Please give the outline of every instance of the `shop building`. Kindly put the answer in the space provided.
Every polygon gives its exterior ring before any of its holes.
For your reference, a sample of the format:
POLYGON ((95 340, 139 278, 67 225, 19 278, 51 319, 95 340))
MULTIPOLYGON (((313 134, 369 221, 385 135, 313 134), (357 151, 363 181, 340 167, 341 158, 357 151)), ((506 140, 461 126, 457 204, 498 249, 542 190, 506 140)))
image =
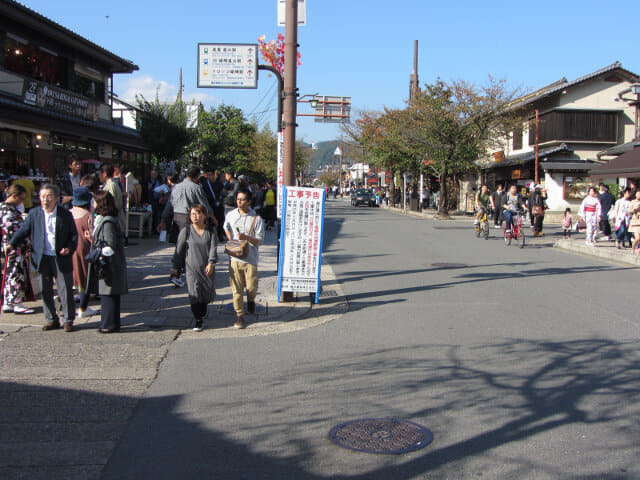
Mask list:
POLYGON ((8 174, 14 173, 19 166, 25 166, 33 176, 54 178, 66 172, 67 155, 74 153, 85 163, 88 170, 99 163, 118 163, 129 167, 140 177, 148 167, 150 156, 138 132, 113 119, 113 74, 131 73, 139 69, 135 64, 103 48, 32 10, 12 0, 3 0, 0 4, 0 109, 0 167, 8 174))
POLYGON ((538 180, 547 189, 548 197, 547 203, 552 211, 562 211, 567 207, 579 204, 586 194, 586 189, 590 182, 590 171, 602 163, 597 155, 602 151, 630 141, 634 138, 635 114, 634 108, 618 99, 618 92, 639 81, 640 77, 616 63, 571 81, 564 78, 513 102, 511 109, 526 119, 522 126, 511 133, 511 139, 501 150, 494 152, 491 158, 481 163, 482 180, 492 188, 501 183, 505 185, 516 184, 524 191, 536 179, 536 142, 538 147, 538 180))

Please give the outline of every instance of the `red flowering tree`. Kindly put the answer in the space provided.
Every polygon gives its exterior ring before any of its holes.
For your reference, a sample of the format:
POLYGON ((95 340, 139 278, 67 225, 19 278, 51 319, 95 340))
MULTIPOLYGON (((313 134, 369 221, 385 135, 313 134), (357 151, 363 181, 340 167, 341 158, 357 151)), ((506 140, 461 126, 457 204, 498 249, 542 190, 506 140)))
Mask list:
MULTIPOLYGON (((285 55, 285 37, 279 33, 276 40, 266 41, 266 34, 258 38, 259 48, 262 57, 265 62, 276 69, 282 75, 284 75, 285 55)), ((300 60, 301 56, 300 52, 297 52, 297 63, 299 67, 302 64, 300 60)))

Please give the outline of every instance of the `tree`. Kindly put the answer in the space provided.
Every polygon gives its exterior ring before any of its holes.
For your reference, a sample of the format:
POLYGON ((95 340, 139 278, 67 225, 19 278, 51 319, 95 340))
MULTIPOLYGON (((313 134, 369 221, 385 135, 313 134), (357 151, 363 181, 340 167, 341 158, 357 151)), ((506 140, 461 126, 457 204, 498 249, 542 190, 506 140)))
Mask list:
POLYGON ((222 104, 217 107, 213 107, 208 111, 201 109, 199 114, 195 140, 189 147, 194 156, 211 168, 231 168, 236 174, 248 173, 252 170, 251 153, 254 149, 256 128, 245 119, 241 109, 231 106, 222 104))
POLYGON ((373 164, 378 166, 391 173, 390 200, 395 205, 395 178, 397 173, 415 172, 418 167, 415 150, 410 147, 405 131, 405 127, 407 114, 405 110, 389 109, 385 107, 383 112, 360 112, 359 117, 356 121, 356 130, 352 130, 369 154, 369 158, 373 164))
POLYGON ((514 125, 522 121, 507 109, 509 104, 519 92, 507 92, 504 81, 496 81, 490 77, 488 85, 479 89, 463 81, 458 81, 448 84, 440 80, 432 84, 427 84, 423 90, 416 92, 407 109, 405 115, 401 117, 403 134, 409 147, 417 158, 428 159, 429 168, 439 177, 441 190, 438 216, 448 217, 449 202, 447 178, 472 170, 475 160, 487 154, 489 149, 507 138, 514 125))
POLYGON ((183 105, 176 103, 172 104, 160 103, 157 96, 153 102, 147 100, 142 96, 136 97, 140 112, 137 118, 137 127, 144 142, 149 148, 157 161, 179 160, 183 155, 186 147, 192 140, 192 136, 186 127, 186 118, 183 105))

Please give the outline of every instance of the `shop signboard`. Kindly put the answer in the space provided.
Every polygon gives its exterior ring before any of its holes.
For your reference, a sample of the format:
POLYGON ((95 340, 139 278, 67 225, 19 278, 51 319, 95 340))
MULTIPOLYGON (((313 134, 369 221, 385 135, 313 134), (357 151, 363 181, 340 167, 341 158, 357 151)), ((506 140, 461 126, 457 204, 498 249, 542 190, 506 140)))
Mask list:
POLYGON ((257 88, 258 52, 258 44, 252 44, 198 43, 198 67, 197 88, 238 88, 253 89, 257 88))
POLYGON ((324 211, 325 201, 325 190, 320 188, 290 187, 284 186, 283 191, 283 206, 281 228, 281 243, 279 256, 278 279, 278 299, 282 292, 304 292, 315 293, 315 301, 318 302, 321 289, 321 258, 323 238, 324 211))
POLYGON ((23 100, 25 104, 37 107, 43 109, 80 118, 87 120, 94 121, 98 120, 98 104, 72 92, 60 89, 36 80, 26 80, 24 84, 23 100))

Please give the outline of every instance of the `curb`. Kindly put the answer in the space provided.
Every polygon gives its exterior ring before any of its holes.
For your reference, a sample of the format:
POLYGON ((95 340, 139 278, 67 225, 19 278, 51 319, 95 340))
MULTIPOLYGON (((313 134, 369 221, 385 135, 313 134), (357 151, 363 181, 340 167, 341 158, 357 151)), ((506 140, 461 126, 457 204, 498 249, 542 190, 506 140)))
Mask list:
MULTIPOLYGON (((290 304, 291 308, 287 313, 273 320, 260 321, 259 316, 256 322, 248 324, 245 330, 237 330, 232 327, 206 329, 201 332, 194 332, 188 329, 182 329, 177 341, 185 340, 231 338, 238 338, 273 335, 293 332, 321 325, 337 319, 348 311, 348 302, 331 266, 326 263, 322 265, 321 279, 324 287, 318 304, 311 303, 310 296, 303 300, 299 296, 296 301, 290 304)), ((247 320, 251 320, 253 316, 246 316, 247 320)))
POLYGON ((606 246, 588 246, 581 242, 560 239, 555 241, 553 247, 561 250, 580 255, 599 258, 640 267, 640 256, 635 256, 627 251, 623 250, 619 250, 614 247, 606 246))

